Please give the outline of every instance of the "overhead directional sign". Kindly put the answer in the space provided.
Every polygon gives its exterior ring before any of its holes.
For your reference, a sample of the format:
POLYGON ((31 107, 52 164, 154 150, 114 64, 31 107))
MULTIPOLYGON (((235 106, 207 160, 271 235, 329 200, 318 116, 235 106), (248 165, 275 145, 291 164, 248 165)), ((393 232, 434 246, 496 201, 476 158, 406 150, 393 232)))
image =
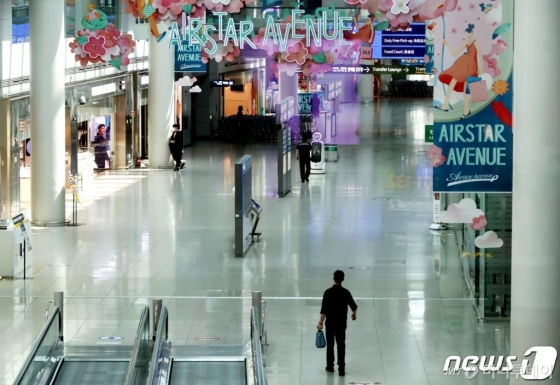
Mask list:
POLYGON ((365 65, 356 66, 342 65, 334 65, 328 73, 338 73, 361 74, 405 74, 409 75, 418 74, 425 74, 425 67, 421 66, 408 66, 388 65, 384 66, 380 65, 371 66, 365 65))
POLYGON ((229 87, 234 85, 234 81, 232 80, 212 80, 211 86, 214 87, 229 87))
POLYGON ((405 74, 409 75, 418 74, 425 74, 425 67, 421 66, 396 66, 389 65, 385 66, 372 66, 372 73, 377 74, 405 74))
POLYGON ((372 66, 362 65, 355 66, 349 65, 333 65, 331 70, 327 72, 332 73, 363 73, 365 74, 372 73, 372 66))

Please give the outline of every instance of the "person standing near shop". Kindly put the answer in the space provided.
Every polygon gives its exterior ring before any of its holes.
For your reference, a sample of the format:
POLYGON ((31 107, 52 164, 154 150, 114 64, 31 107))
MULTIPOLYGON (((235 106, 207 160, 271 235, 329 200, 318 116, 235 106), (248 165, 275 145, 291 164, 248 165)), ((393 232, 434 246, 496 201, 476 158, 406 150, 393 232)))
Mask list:
POLYGON ((173 127, 174 130, 170 138, 169 143, 169 149, 175 163, 174 172, 184 168, 185 164, 182 160, 183 142, 183 133, 178 124, 174 124, 173 127))
POLYGON ((237 143, 241 144, 242 145, 246 145, 248 140, 247 141, 248 137, 246 130, 244 126, 244 121, 243 106, 239 105, 241 106, 238 106, 237 116, 237 120, 236 139, 237 143))
POLYGON ((110 160, 108 152, 110 147, 108 140, 106 136, 106 127, 104 124, 100 124, 97 129, 97 133, 92 143, 92 146, 94 150, 94 158, 98 169, 106 169, 106 161, 110 160))
POLYGON ((323 325, 326 319, 326 324, 327 360, 326 371, 330 372, 334 372, 334 344, 336 339, 338 366, 338 371, 340 376, 345 376, 345 335, 347 324, 348 305, 352 311, 351 319, 355 321, 357 317, 357 306, 350 292, 341 285, 344 280, 344 272, 340 270, 336 270, 333 275, 334 285, 325 291, 322 302, 321 313, 319 322, 317 326, 319 330, 323 330, 323 325))
POLYGON ((298 144, 296 151, 296 159, 299 160, 300 170, 300 174, 302 183, 306 181, 309 182, 309 178, 311 169, 311 153, 312 147, 309 141, 309 136, 305 132, 302 136, 302 142, 298 144))

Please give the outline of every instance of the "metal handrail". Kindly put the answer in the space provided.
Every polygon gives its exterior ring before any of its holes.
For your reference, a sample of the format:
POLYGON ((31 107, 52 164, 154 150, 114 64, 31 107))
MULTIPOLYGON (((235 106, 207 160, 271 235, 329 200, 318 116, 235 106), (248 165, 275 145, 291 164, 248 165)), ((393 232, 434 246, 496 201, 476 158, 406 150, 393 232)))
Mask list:
POLYGON ((38 351, 51 327, 55 323, 58 327, 58 319, 60 311, 58 307, 54 307, 54 310, 45 324, 42 329, 31 351, 27 357, 25 362, 14 382, 15 385, 19 384, 22 380, 27 371, 31 365, 35 356, 37 355, 38 351))
POLYGON ((161 310, 160 319, 159 317, 158 325, 154 347, 151 360, 150 365, 147 384, 152 385, 156 379, 158 363, 158 358, 160 357, 162 349, 164 349, 167 345, 168 312, 166 306, 163 306, 161 310))
POLYGON ((142 343, 143 334, 146 329, 146 324, 148 331, 148 339, 149 337, 149 307, 146 306, 142 312, 140 317, 140 321, 135 339, 133 351, 130 362, 128 367, 127 374, 125 381, 125 385, 129 385, 133 384, 134 378, 134 374, 137 363, 138 357, 142 343))
POLYGON ((251 341, 253 353, 253 366, 255 385, 266 385, 266 379, 264 371, 263 349, 261 337, 261 323, 260 319, 261 317, 256 306, 253 305, 251 313, 251 341))

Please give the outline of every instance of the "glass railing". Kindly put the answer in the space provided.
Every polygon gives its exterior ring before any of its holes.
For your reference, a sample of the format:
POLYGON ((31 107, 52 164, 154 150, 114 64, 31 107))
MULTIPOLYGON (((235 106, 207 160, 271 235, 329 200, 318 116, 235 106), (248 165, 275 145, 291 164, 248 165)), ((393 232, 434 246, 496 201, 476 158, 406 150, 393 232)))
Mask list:
POLYGON ((141 315, 140 320, 131 358, 128 369, 125 385, 144 385, 146 383, 152 350, 152 347, 149 323, 149 307, 145 307, 141 315))
MULTIPOLYGON (((270 340, 262 355, 263 332, 257 337, 260 314, 254 315, 251 290, 218 290, 190 291, 190 296, 136 295, 65 295, 64 322, 65 354, 69 356, 78 349, 96 351, 122 348, 121 357, 134 357, 129 348, 136 342, 136 371, 149 362, 154 371, 148 374, 134 373, 133 380, 158 380, 168 347, 172 342, 175 358, 181 357, 179 352, 187 352, 194 357, 204 357, 203 348, 246 347, 252 359, 246 373, 253 383, 303 383, 309 378, 300 367, 311 367, 328 382, 330 374, 324 371, 325 351, 316 349, 314 342, 324 288, 317 285, 306 285, 302 279, 289 285, 266 288, 258 281, 251 286, 263 290, 263 300, 267 301, 266 326, 270 340), (152 358, 153 328, 146 325, 145 307, 162 298, 163 315, 160 319, 155 349, 160 354, 152 358), (145 325, 138 328, 139 319, 145 325)), ((349 320, 347 329, 348 381, 367 381, 410 383, 420 375, 426 383, 444 383, 450 380, 442 370, 448 356, 509 356, 511 343, 509 322, 479 323, 473 309, 474 299, 465 297, 461 260, 458 255, 445 257, 456 248, 454 234, 446 233, 446 243, 432 261, 426 261, 426 269, 436 266, 437 271, 432 279, 410 279, 407 287, 394 282, 397 271, 386 277, 374 277, 370 270, 356 268, 350 271, 347 285, 358 305, 358 319, 354 322, 349 320), (357 346, 360 354, 351 353, 357 346)), ((31 384, 43 376, 46 357, 53 357, 55 362, 62 354, 58 339, 58 310, 50 316, 48 324, 44 326, 44 308, 52 298, 52 294, 33 296, 22 294, 18 296, 0 295, 0 314, 5 321, 13 313, 13 321, 0 331, 0 340, 4 349, 0 363, 9 370, 0 373, 0 383, 31 384), (55 345, 59 353, 49 352, 55 345)), ((175 282, 186 291, 193 287, 191 282, 175 282)), ((106 285, 101 276, 95 276, 92 282, 96 285, 106 285)), ((293 275, 310 274, 308 270, 293 269, 293 275)), ((500 384, 507 379, 503 373, 501 380, 492 383, 500 384)), ((24 284, 34 285, 37 279, 24 284)))
POLYGON ((50 378, 54 372, 63 354, 63 344, 60 340, 60 319, 61 315, 58 307, 56 307, 48 319, 37 340, 14 383, 16 385, 31 385, 37 383, 42 378, 50 378))
POLYGON ((170 357, 171 343, 168 339, 168 314, 167 307, 163 306, 158 320, 156 336, 152 355, 147 384, 150 385, 164 385, 168 384, 168 378, 170 375, 171 362, 170 357))
POLYGON ((253 357, 253 367, 254 385, 266 385, 266 380, 264 368, 263 347, 261 332, 262 328, 261 318, 262 316, 259 312, 257 307, 255 305, 251 310, 251 341, 253 357))

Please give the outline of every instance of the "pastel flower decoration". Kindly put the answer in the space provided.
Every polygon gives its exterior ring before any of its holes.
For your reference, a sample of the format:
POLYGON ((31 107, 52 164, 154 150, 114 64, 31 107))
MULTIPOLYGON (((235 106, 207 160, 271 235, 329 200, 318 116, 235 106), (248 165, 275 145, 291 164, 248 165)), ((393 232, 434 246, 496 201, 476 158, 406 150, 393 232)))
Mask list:
POLYGON ((491 50, 491 54, 498 56, 500 55, 507 50, 508 46, 506 42, 501 39, 499 39, 492 45, 491 50))
POLYGON ((392 13, 396 15, 400 13, 407 14, 410 12, 410 7, 409 9, 408 4, 410 0, 393 0, 393 5, 391 8, 391 13, 392 13))
POLYGON ((91 58, 96 58, 105 56, 107 52, 106 48, 104 46, 105 42, 105 38, 101 36, 98 37, 94 36, 89 36, 87 43, 83 47, 83 51, 91 56, 91 58))
POLYGON ((427 0, 419 5, 417 9, 419 21, 423 21, 436 19, 442 16, 447 12, 452 12, 457 8, 458 4, 458 0, 427 0))
POLYGON ((481 216, 473 218, 472 222, 470 225, 471 229, 476 230, 481 230, 485 228, 486 227, 488 223, 486 217, 483 215, 481 215, 481 216))
POLYGON ((501 70, 498 66, 498 62, 496 58, 495 58, 490 55, 483 55, 484 63, 484 69, 486 73, 491 74, 492 78, 496 78, 501 74, 501 70))
POLYGON ((509 90, 509 85, 507 81, 501 80, 499 79, 494 82, 492 86, 492 90, 495 94, 499 95, 503 95, 507 93, 509 90))
POLYGON ((444 164, 446 160, 446 158, 443 154, 443 149, 435 145, 431 145, 427 152, 427 156, 429 160, 432 167, 436 168, 444 164))
POLYGON ((288 55, 286 59, 289 62, 295 62, 299 65, 303 65, 304 64, 307 57, 309 51, 304 46, 302 42, 299 41, 288 47, 288 55))
POLYGON ((212 0, 212 3, 216 4, 220 4, 227 5, 230 3, 230 0, 212 0))
POLYGON ((431 60, 429 55, 424 55, 424 58, 423 59, 425 64, 429 64, 431 60))
POLYGON ((360 4, 364 4, 367 3, 368 0, 344 0, 346 3, 355 6, 360 4))

